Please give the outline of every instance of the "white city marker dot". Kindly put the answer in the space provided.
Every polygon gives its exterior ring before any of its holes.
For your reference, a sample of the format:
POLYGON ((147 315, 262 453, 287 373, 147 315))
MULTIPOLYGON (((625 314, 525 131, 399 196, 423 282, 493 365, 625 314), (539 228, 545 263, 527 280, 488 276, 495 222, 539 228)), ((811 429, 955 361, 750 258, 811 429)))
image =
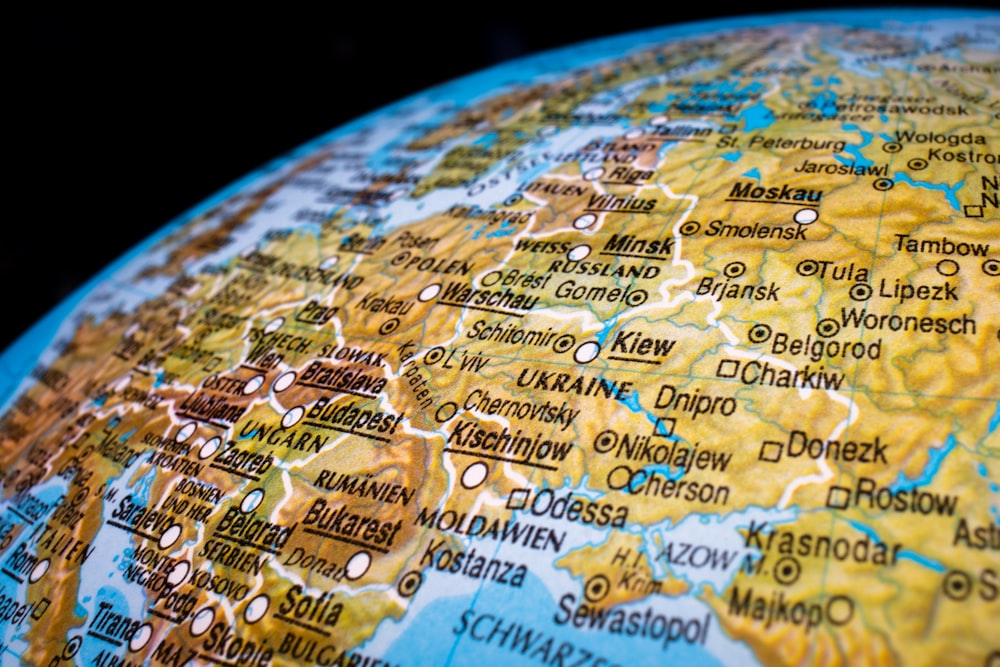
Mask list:
POLYGON ((585 245, 580 245, 573 248, 568 252, 568 258, 572 261, 580 261, 588 257, 591 252, 591 246, 585 245))
POLYGON ((264 382, 264 376, 258 375, 249 380, 243 388, 243 395, 249 395, 254 393, 260 389, 264 382))
POLYGON ((44 559, 37 563, 30 573, 28 579, 30 583, 35 583, 46 573, 49 568, 50 563, 50 559, 44 559))
POLYGON ((205 633, 213 624, 215 616, 214 609, 207 607, 199 611, 191 623, 190 631, 192 635, 196 637, 205 633))
POLYGON ((283 325, 285 321, 283 317, 277 317, 267 324, 263 330, 263 334, 268 334, 273 333, 279 329, 283 325))
POLYGON ((279 393, 286 390, 294 383, 297 378, 295 371, 288 371, 280 376, 275 382, 273 386, 274 391, 279 393))
POLYGON ((798 211, 794 214, 794 221, 800 224, 810 224, 814 222, 818 219, 818 213, 815 209, 809 208, 805 208, 798 211))
POLYGON ((600 346, 596 342, 588 341, 579 346, 574 353, 574 358, 577 363, 588 363, 594 360, 599 354, 601 350, 600 346))
POLYGON ((255 623, 263 618, 269 607, 269 597, 265 594, 260 594, 249 603, 244 612, 244 618, 249 623, 255 623))
POLYGON ((197 427, 194 422, 187 422, 178 432, 175 437, 176 442, 181 443, 186 441, 194 434, 197 427))
POLYGON ((185 581, 190 571, 190 563, 187 561, 178 561, 167 576, 167 582, 173 586, 177 586, 185 581))
POLYGON ((601 178, 605 173, 603 168, 598 167, 593 169, 589 170, 583 174, 583 179, 587 181, 595 181, 601 178))
POLYGON ((305 411, 303 406, 296 406, 288 411, 283 417, 281 423, 284 428, 290 428, 299 422, 304 415, 305 411))
POLYGON ((597 216, 593 214, 585 214, 576 218, 573 224, 574 228, 582 230, 587 229, 597 222, 597 216))
POLYGON ((473 463, 466 468, 462 475, 461 480, 463 487, 470 489, 476 488, 483 483, 487 476, 489 471, 488 465, 481 461, 473 463))
POLYGON ((669 121, 669 117, 664 115, 660 115, 650 119, 649 124, 653 126, 657 126, 667 124, 669 121))
POLYGON ((241 503, 240 510, 244 513, 248 513, 254 511, 261 503, 265 497, 265 493, 263 489, 256 489, 246 494, 241 503))
POLYGON ((159 547, 164 549, 169 547, 175 543, 180 536, 182 531, 181 525, 175 524, 166 529, 161 536, 158 542, 159 547))
POLYGON ((206 459, 214 455, 218 450, 221 444, 221 440, 218 436, 212 438, 206 442, 200 447, 198 455, 200 459, 206 459))
POLYGON ((418 300, 422 302, 426 302, 435 298, 441 292, 441 285, 438 283, 434 283, 423 288, 418 295, 418 300))
POLYGON ((319 268, 325 270, 331 268, 336 265, 339 260, 339 256, 330 256, 325 259, 320 263, 319 268))
POLYGON ((129 650, 133 652, 139 651, 147 645, 152 635, 152 628, 150 624, 146 623, 137 628, 129 642, 129 650))
POLYGON ((640 128, 629 129, 624 135, 624 138, 628 140, 634 140, 639 138, 644 135, 644 131, 640 128))
POLYGON ((350 580, 356 580, 365 574, 370 566, 371 562, 371 557, 369 553, 365 551, 359 551, 352 556, 347 563, 345 569, 345 575, 350 580))

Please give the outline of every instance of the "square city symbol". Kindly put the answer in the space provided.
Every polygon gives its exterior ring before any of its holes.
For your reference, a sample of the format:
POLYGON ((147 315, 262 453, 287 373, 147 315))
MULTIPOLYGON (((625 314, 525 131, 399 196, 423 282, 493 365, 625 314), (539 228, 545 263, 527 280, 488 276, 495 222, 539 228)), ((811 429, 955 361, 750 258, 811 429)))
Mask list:
POLYGON ((652 435, 655 437, 671 437, 673 436, 676 423, 676 418, 671 417, 669 418, 658 418, 654 426, 652 435))
POLYGON ((838 509, 846 509, 849 503, 851 492, 851 490, 846 487, 834 486, 829 489, 826 505, 831 508, 838 509))
POLYGON ((516 489, 512 490, 506 504, 506 509, 517 510, 523 509, 527 504, 528 499, 530 496, 530 489, 525 488, 523 489, 516 489))
POLYGON ((772 441, 764 441, 759 452, 759 460, 776 463, 780 461, 783 449, 783 443, 772 441))
POLYGON ((33 620, 39 620, 45 613, 50 605, 50 600, 46 597, 42 597, 35 607, 32 611, 31 616, 33 620))
POLYGON ((984 217, 984 207, 981 205, 964 205, 964 211, 965 217, 972 218, 980 218, 984 217))
POLYGON ((721 360, 718 365, 716 376, 722 378, 735 378, 740 368, 740 362, 736 360, 730 360, 721 360))

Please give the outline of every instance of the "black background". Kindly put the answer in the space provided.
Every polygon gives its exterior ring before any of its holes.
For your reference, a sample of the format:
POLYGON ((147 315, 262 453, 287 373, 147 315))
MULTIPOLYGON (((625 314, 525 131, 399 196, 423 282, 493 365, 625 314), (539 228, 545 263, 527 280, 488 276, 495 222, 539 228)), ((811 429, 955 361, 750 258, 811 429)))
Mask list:
MULTIPOLYGON (((8 21, 6 31, 19 46, 8 68, 7 165, 12 169, 1 214, 0 289, 3 293, 0 350, 80 284, 161 225, 244 174, 304 142, 355 117, 433 85, 515 57, 602 36, 719 15, 717 0, 678 8, 676 3, 604 3, 598 13, 572 2, 541 10, 532 3, 470 3, 452 13, 421 6, 399 13, 380 3, 357 3, 353 15, 344 14, 344 2, 319 10, 282 6, 229 14, 218 10, 163 8, 101 13, 86 9, 54 9, 40 5, 23 21, 8 21)), ((782 11, 852 5, 782 2, 747 6, 749 11, 782 11)), ((983 1, 966 6, 995 7, 996 3, 983 1)))

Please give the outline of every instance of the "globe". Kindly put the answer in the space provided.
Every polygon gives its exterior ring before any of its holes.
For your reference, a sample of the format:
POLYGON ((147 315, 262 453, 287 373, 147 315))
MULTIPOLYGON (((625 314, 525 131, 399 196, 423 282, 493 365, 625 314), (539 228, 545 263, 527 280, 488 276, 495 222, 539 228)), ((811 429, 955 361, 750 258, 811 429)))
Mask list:
POLYGON ((53 310, 0 356, 0 658, 5 665, 340 665, 911 664, 1000 665, 1000 434, 1000 154, 1000 13, 959 9, 799 13, 712 21, 644 31, 524 58, 424 91, 328 133, 233 184, 163 228, 53 310))

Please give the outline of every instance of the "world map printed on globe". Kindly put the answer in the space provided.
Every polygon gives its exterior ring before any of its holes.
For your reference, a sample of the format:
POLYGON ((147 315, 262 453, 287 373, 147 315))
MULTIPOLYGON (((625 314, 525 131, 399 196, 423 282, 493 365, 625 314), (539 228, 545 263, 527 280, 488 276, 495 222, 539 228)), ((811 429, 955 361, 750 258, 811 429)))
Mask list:
POLYGON ((728 19, 634 33, 521 59, 426 91, 339 128, 238 182, 167 226, 53 311, 0 357, 0 663, 7 665, 330 665, 931 664, 1000 666, 1000 27, 1000 13, 974 10, 872 10, 728 19))

